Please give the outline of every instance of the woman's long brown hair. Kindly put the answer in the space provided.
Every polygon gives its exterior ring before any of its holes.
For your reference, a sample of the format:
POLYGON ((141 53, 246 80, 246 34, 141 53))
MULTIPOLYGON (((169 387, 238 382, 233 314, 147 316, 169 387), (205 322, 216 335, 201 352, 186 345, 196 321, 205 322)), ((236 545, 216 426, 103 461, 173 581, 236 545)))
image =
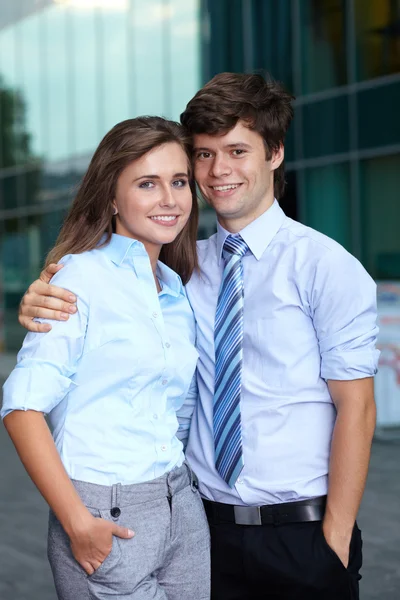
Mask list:
MULTIPOLYGON (((189 172, 191 176, 191 141, 180 124, 158 117, 139 117, 121 122, 112 128, 105 136, 95 152, 58 237, 55 247, 47 254, 46 265, 57 262, 67 254, 78 254, 94 248, 99 245, 101 239, 106 233, 106 238, 103 245, 109 243, 114 227, 112 202, 114 198, 118 179, 124 168, 132 162, 139 159, 153 149, 167 143, 177 143, 184 151, 188 158, 189 172)), ((193 271, 197 266, 196 240, 198 221, 198 208, 194 183, 191 178, 191 188, 193 200, 191 214, 184 228, 173 242, 163 245, 159 258, 179 274, 184 284, 190 279, 193 271)))

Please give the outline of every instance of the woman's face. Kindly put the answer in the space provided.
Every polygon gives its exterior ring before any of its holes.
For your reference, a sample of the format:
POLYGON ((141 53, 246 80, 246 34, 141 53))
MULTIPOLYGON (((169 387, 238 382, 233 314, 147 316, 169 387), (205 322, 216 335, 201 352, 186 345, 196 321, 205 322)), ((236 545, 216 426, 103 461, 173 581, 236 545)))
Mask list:
POLYGON ((155 148, 139 159, 131 163, 122 171, 117 182, 115 198, 113 204, 117 211, 116 218, 116 233, 125 236, 135 239, 143 243, 149 255, 157 257, 162 245, 173 241, 184 227, 189 217, 192 206, 192 195, 189 183, 188 159, 185 153, 177 143, 171 142, 155 148))

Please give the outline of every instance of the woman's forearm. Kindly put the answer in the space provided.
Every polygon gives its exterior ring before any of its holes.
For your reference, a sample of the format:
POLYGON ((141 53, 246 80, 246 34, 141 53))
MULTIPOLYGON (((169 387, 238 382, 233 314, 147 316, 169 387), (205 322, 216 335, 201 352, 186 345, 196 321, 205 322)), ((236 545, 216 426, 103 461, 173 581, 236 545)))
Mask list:
POLYGON ((44 416, 41 412, 31 410, 25 411, 16 410, 8 414, 4 419, 4 424, 15 446, 20 458, 32 480, 55 514, 69 536, 79 534, 80 530, 85 528, 91 516, 79 497, 63 466, 44 416))

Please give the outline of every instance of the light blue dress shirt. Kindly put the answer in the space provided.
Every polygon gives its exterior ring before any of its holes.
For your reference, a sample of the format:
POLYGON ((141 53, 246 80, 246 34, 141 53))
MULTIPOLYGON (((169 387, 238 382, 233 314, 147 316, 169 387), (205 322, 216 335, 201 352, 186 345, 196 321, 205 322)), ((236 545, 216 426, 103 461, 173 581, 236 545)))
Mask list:
POLYGON ((198 381, 200 398, 194 412, 186 455, 199 480, 201 494, 210 500, 241 505, 259 505, 300 500, 326 494, 330 445, 336 414, 327 385, 326 380, 352 380, 375 375, 379 353, 375 348, 377 331, 375 284, 358 261, 333 240, 286 217, 276 201, 271 208, 240 232, 250 250, 243 258, 244 278, 244 332, 241 412, 244 467, 234 488, 230 489, 217 472, 214 465, 213 421, 214 363, 214 319, 223 270, 222 248, 228 233, 220 225, 215 236, 198 244, 201 273, 192 277, 186 289, 197 321, 198 381))
POLYGON ((158 274, 163 290, 158 296, 148 256, 142 244, 132 239, 114 234, 109 245, 80 254, 63 257, 64 268, 54 276, 52 283, 71 290, 77 295, 78 312, 66 322, 53 322, 50 333, 28 333, 18 357, 18 364, 5 384, 2 417, 14 410, 33 410, 48 413, 56 445, 67 472, 71 478, 101 485, 128 484, 151 480, 182 464, 184 458, 182 442, 177 438, 178 423, 177 410, 181 417, 181 437, 186 437, 196 395, 196 386, 190 387, 197 361, 194 318, 179 276, 162 263, 158 262, 158 274))

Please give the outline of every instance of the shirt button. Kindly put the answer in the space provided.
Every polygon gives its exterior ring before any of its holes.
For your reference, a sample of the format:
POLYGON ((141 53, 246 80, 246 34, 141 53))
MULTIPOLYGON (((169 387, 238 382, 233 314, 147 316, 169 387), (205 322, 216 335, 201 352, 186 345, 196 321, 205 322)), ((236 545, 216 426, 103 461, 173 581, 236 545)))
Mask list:
POLYGON ((153 419, 156 420, 158 419, 158 415, 156 414, 157 413, 153 414, 153 419))
POLYGON ((169 380, 165 379, 163 380, 162 381, 162 385, 164 386, 169 382, 167 381, 169 380))
POLYGON ((158 313, 157 312, 153 312, 152 314, 153 318, 157 318, 158 317, 158 313))
POLYGON ((237 481, 238 484, 242 484, 243 483, 243 479, 242 478, 238 478, 237 481))
POLYGON ((170 348, 170 343, 167 342, 165 345, 166 348, 170 348))
POLYGON ((165 449, 167 449, 165 445, 163 445, 162 444, 161 449, 163 452, 167 450, 165 449))

